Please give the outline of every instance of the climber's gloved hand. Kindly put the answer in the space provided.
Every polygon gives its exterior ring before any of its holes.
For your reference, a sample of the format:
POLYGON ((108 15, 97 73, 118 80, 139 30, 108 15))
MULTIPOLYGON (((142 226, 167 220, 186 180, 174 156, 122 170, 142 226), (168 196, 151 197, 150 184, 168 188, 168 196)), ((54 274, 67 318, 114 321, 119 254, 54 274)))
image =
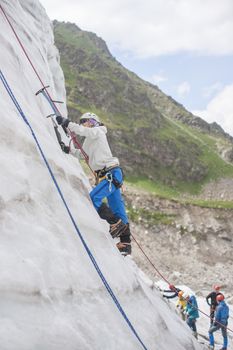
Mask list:
POLYGON ((61 116, 57 116, 56 119, 57 123, 63 127, 67 128, 69 123, 70 123, 70 120, 67 118, 65 118, 61 116))
POLYGON ((67 147, 62 140, 60 143, 61 148, 63 152, 69 154, 70 153, 70 149, 68 145, 67 147))

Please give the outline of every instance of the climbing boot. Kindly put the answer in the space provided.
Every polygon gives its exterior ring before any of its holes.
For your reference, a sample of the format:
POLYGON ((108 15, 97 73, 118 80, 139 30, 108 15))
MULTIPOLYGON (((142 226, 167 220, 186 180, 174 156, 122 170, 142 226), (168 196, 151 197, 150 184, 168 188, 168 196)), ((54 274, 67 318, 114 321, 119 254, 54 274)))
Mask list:
POLYGON ((112 238, 115 238, 121 236, 123 234, 127 227, 127 225, 123 223, 121 219, 120 219, 115 223, 110 225, 110 228, 109 233, 111 234, 112 238))
POLYGON ((117 247, 121 254, 121 255, 126 256, 131 254, 131 245, 130 243, 126 243, 120 242, 116 244, 117 247))
POLYGON ((102 203, 98 210, 98 213, 101 218, 107 221, 110 225, 115 224, 119 221, 119 218, 116 217, 112 211, 106 204, 107 203, 102 203))
POLYGON ((198 339, 198 333, 197 332, 193 332, 193 336, 197 339, 198 339))

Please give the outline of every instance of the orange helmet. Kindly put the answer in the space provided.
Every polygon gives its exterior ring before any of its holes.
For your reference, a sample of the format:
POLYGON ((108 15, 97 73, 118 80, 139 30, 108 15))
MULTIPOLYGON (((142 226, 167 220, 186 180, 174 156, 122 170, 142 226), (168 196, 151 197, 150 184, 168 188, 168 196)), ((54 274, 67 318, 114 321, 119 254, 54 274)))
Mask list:
POLYGON ((214 285, 213 288, 214 290, 218 291, 222 288, 218 285, 214 285))
POLYGON ((219 302, 224 300, 225 298, 223 294, 218 294, 216 298, 216 302, 217 300, 219 302))
POLYGON ((178 297, 181 298, 183 295, 184 293, 181 289, 178 293, 178 297))

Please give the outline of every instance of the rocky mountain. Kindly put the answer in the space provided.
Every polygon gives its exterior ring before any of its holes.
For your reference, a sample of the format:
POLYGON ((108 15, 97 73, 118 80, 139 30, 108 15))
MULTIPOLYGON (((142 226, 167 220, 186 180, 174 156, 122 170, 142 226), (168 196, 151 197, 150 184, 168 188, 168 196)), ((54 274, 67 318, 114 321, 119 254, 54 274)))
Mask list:
MULTIPOLYGON (((127 184, 124 192, 129 216, 131 220, 131 228, 134 236, 159 271, 163 271, 167 278, 177 284, 183 284, 188 285, 198 291, 208 290, 214 284, 219 283, 232 302, 232 273, 233 259, 232 255, 233 241, 233 228, 232 219, 233 211, 232 207, 226 208, 220 206, 215 208, 209 207, 205 204, 203 206, 169 200, 152 195, 147 192, 139 190, 127 184)), ((134 258, 142 269, 154 280, 160 277, 133 240, 133 252, 134 258)), ((231 189, 228 193, 220 192, 229 200, 233 198, 233 192, 231 189)))
POLYGON ((157 87, 141 79, 135 74, 126 69, 112 56, 103 40, 93 33, 83 31, 74 24, 55 21, 54 25, 55 43, 59 50, 61 58, 61 64, 65 75, 69 115, 71 119, 77 120, 82 113, 90 109, 100 116, 109 129, 109 138, 113 152, 119 157, 127 175, 133 180, 140 178, 148 179, 172 187, 176 187, 181 191, 191 190, 195 187, 212 179, 233 175, 233 167, 225 162, 232 160, 232 138, 224 132, 220 126, 215 123, 209 124, 200 118, 193 115, 173 99, 165 94, 157 87))

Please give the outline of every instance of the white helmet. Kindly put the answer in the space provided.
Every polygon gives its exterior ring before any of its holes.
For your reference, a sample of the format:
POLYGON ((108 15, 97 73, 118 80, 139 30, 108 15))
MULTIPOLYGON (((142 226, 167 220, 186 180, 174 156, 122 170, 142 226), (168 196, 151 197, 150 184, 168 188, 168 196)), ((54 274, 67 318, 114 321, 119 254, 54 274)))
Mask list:
POLYGON ((99 117, 95 114, 90 112, 87 112, 83 114, 80 118, 80 123, 82 120, 89 119, 93 119, 97 122, 100 123, 100 121, 99 117))
POLYGON ((182 299, 186 299, 189 298, 189 294, 186 292, 184 292, 182 297, 184 298, 182 299))

